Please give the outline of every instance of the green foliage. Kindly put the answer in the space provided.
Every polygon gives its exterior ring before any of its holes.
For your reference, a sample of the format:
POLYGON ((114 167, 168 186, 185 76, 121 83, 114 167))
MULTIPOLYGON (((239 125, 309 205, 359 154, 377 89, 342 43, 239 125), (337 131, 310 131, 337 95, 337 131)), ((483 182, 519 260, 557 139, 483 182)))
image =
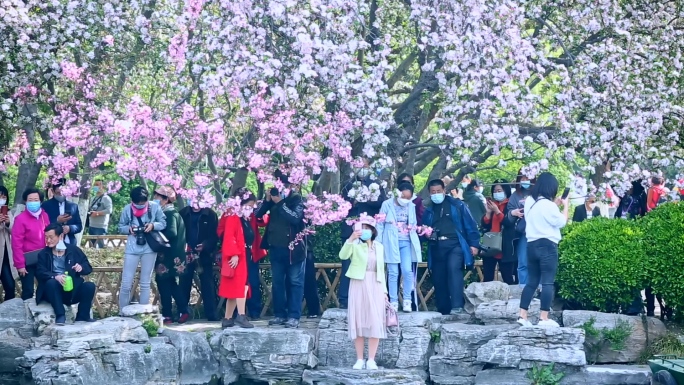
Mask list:
POLYGON ((647 286, 648 275, 647 268, 648 263, 644 233, 638 222, 600 218, 596 218, 591 220, 569 226, 559 247, 559 267, 556 281, 559 287, 559 295, 566 300, 580 304, 585 309, 614 312, 631 304, 635 293, 647 286))
POLYGON ((532 385, 558 385, 565 375, 563 372, 555 373, 554 368, 555 364, 553 363, 547 366, 537 365, 530 370, 527 374, 527 378, 532 381, 532 385))
POLYGON ((608 347, 615 351, 620 351, 625 349, 625 343, 633 331, 629 322, 622 320, 617 320, 615 327, 598 329, 595 326, 596 319, 592 316, 589 321, 585 322, 581 327, 585 332, 586 339, 585 342, 588 360, 595 363, 598 359, 602 349, 608 347))
POLYGON ((152 348, 150 344, 146 344, 148 345, 145 345, 144 350, 145 353, 150 353, 152 349, 152 348))
POLYGON ((316 227, 313 242, 314 254, 317 263, 333 263, 340 262, 338 255, 342 244, 340 236, 340 223, 333 223, 324 226, 316 227))
POLYGON ((657 355, 674 355, 680 357, 684 357, 684 345, 677 335, 670 333, 665 335, 649 344, 639 357, 638 364, 647 364, 648 360, 657 355))
POLYGON ((644 241, 648 249, 646 256, 648 260, 647 268, 650 279, 650 285, 655 293, 661 295, 668 306, 675 309, 684 309, 684 281, 680 273, 684 270, 684 204, 678 203, 670 203, 659 206, 641 220, 641 225, 645 234, 644 241))
POLYGON ((441 331, 437 330, 430 332, 431 340, 432 342, 436 344, 440 342, 441 340, 441 331))
POLYGON ((146 331, 149 337, 156 337, 158 334, 159 325, 157 323, 152 317, 147 316, 142 319, 142 326, 146 331))

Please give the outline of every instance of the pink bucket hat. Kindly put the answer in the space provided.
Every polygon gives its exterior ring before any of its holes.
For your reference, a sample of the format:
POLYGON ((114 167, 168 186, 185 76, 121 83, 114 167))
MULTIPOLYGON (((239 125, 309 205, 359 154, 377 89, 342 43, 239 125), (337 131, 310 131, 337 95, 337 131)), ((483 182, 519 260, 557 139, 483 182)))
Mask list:
POLYGON ((375 218, 367 215, 366 213, 361 213, 363 214, 360 214, 358 222, 363 225, 364 224, 371 226, 376 229, 377 222, 375 218))

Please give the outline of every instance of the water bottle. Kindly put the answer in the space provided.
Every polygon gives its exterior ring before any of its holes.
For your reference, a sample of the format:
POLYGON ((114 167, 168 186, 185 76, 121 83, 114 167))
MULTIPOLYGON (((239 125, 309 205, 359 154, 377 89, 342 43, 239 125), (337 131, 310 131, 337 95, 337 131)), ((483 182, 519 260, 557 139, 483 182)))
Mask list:
POLYGON ((69 272, 65 272, 65 281, 63 286, 63 290, 66 292, 69 292, 73 290, 73 281, 72 277, 67 273, 69 272))

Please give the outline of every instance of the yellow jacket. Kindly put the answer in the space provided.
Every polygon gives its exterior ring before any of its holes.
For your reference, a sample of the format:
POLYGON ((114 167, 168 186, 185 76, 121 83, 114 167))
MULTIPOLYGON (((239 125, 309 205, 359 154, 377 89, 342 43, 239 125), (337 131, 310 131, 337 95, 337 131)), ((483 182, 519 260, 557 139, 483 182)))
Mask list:
MULTIPOLYGON (((353 244, 346 240, 339 254, 340 260, 345 260, 350 259, 351 261, 348 271, 345 275, 351 279, 364 280, 367 268, 369 247, 366 242, 353 242, 353 244)), ((384 249, 381 243, 374 241, 373 246, 375 247, 377 276, 377 281, 382 284, 384 292, 387 293, 386 281, 385 278, 384 249)))

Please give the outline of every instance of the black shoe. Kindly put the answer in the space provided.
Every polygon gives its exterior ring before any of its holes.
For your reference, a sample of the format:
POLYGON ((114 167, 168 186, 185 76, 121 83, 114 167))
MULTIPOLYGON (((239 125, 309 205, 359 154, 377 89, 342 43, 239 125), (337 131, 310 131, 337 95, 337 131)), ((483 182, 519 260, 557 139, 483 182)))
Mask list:
POLYGON ((315 314, 310 314, 312 315, 308 315, 307 318, 310 319, 318 319, 319 317, 319 315, 315 314))
POLYGON ((236 325, 242 328, 254 328, 254 325, 249 322, 248 318, 244 315, 238 315, 234 322, 235 324, 236 325))
POLYGON ((57 316, 55 321, 56 325, 60 326, 64 326, 66 321, 66 318, 63 314, 62 316, 57 316))
POLYGON ((299 327, 299 320, 295 319, 290 319, 283 325, 287 328, 291 328, 296 329, 299 327))
POLYGON ((270 320, 268 323, 269 326, 278 326, 285 325, 287 321, 286 319, 277 317, 275 318, 270 320))
POLYGON ((233 319, 232 318, 230 319, 223 319, 221 325, 223 329, 231 327, 235 326, 233 325, 235 324, 233 319))

